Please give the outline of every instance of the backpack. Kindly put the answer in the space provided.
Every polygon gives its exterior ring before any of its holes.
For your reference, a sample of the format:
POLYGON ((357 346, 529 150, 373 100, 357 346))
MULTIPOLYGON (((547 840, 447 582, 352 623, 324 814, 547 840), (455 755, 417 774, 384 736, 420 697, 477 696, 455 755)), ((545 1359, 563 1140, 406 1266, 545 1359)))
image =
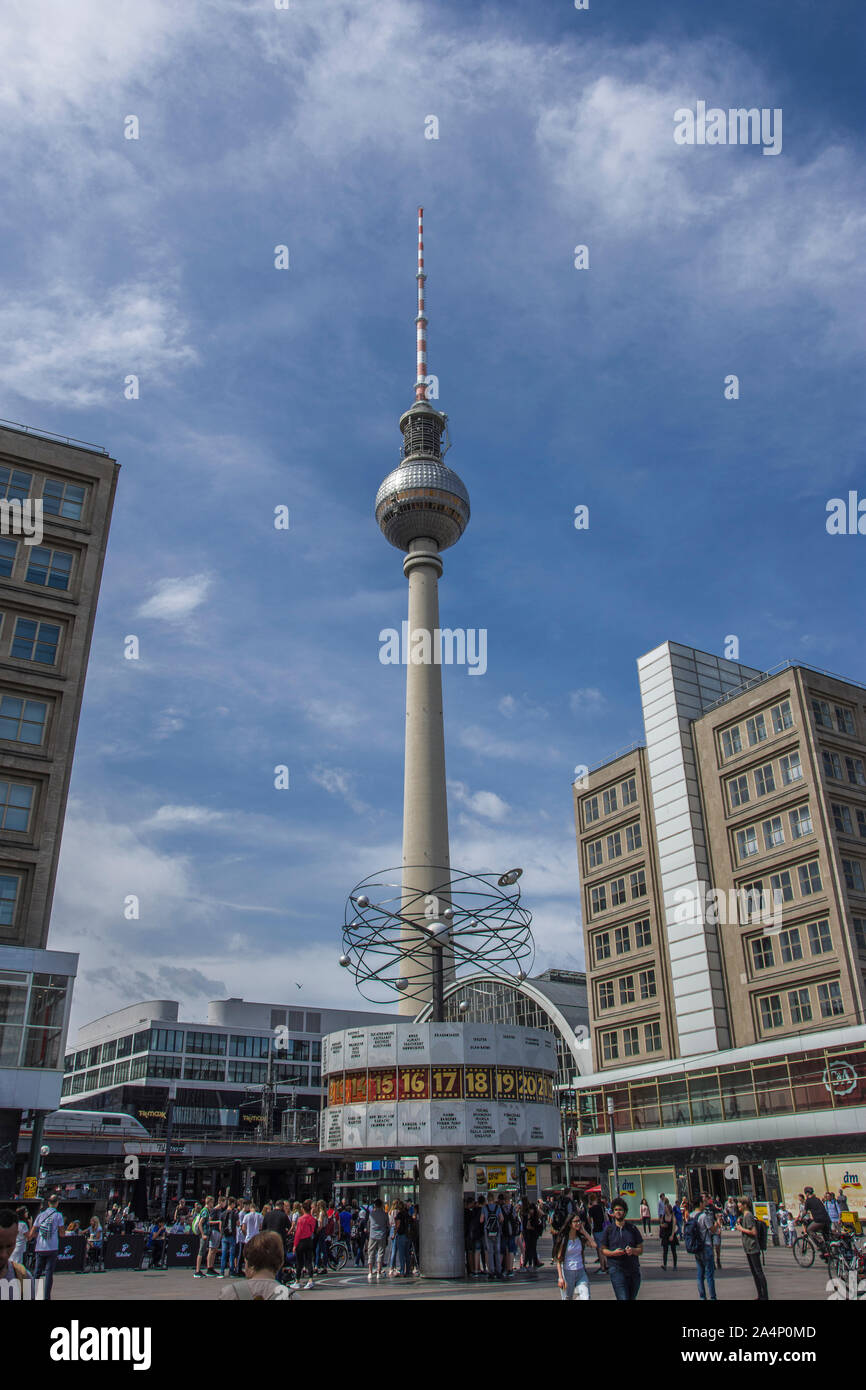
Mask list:
POLYGON ((500 1208, 498 1204, 491 1204, 487 1203, 483 1209, 485 1214, 485 1229, 489 1239, 492 1234, 495 1239, 500 1235, 502 1229, 500 1224, 499 1217, 500 1208))
POLYGON ((756 1217, 755 1220, 756 1226, 755 1235, 760 1253, 765 1253, 768 1245, 768 1226, 764 1221, 756 1217))
POLYGON ((516 1213, 512 1205, 511 1211, 502 1210, 502 1233, 507 1237, 511 1237, 516 1235, 518 1231, 518 1221, 516 1213))
POLYGON ((704 1229, 700 1226, 698 1217, 691 1217, 685 1224, 683 1234, 685 1249, 689 1254, 696 1255, 702 1254, 705 1248, 706 1236, 704 1229))

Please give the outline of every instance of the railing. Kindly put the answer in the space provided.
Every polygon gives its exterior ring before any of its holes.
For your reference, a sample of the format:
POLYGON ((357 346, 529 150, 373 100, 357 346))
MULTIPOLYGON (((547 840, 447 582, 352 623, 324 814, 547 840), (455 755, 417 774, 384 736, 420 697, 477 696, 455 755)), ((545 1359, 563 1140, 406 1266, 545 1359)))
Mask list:
POLYGON ((22 433, 36 437, 63 443, 74 447, 83 448, 91 452, 97 453, 105 457, 109 457, 108 452, 104 447, 70 437, 43 430, 16 422, 0 419, 0 426, 22 433))
POLYGON ((591 773, 635 751, 646 747, 645 741, 640 740, 632 743, 618 750, 611 755, 603 758, 591 765, 587 766, 587 771, 591 773))
POLYGON ((866 684, 804 662, 789 659, 780 662, 763 672, 729 691, 704 709, 703 714, 707 714, 785 670, 800 668, 825 677, 866 690, 866 684))

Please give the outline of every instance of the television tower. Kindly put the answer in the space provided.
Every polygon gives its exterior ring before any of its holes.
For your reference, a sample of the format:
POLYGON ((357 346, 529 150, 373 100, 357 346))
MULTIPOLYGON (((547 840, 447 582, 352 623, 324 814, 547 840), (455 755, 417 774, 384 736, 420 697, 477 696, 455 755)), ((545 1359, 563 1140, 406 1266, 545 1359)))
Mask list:
POLYGON ((403 945, 407 991, 400 1003, 400 1014, 415 1016, 419 1008, 418 995, 412 996, 412 980, 429 972, 422 964, 427 952, 434 952, 422 904, 425 895, 435 895, 443 911, 450 904, 450 870, 439 630, 438 580, 443 571, 441 552, 458 542, 470 518, 469 495, 460 477, 443 463, 442 438, 448 419, 427 401, 427 327, 423 235, 423 208, 418 208, 418 239, 415 401, 398 421, 403 438, 401 464, 386 477, 376 494, 375 517, 388 542, 405 553, 403 569, 408 581, 407 675, 403 839, 403 945))

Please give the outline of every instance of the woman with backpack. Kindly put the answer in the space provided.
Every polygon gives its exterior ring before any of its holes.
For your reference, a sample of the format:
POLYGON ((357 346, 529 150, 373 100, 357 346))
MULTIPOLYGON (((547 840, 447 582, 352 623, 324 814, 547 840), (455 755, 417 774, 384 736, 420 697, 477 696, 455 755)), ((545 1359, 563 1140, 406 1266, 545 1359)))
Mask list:
POLYGON ((535 1203, 530 1203, 527 1207, 523 1222, 524 1256, 523 1268, 534 1269, 540 1267, 540 1262, 537 1255, 537 1243, 542 1230, 542 1218, 535 1203))
POLYGON ((756 1287, 758 1301, 769 1301, 768 1287, 762 1266, 762 1249, 766 1249, 767 1228, 765 1223, 758 1221, 754 1214, 752 1200, 747 1197, 737 1198, 737 1205, 739 1214, 735 1229, 741 1234, 744 1250, 756 1287))
POLYGON ((667 1198, 663 1205, 662 1214, 659 1220, 659 1231, 662 1255, 662 1268, 666 1270, 669 1251, 671 1255, 674 1271, 677 1267, 678 1230, 673 1208, 667 1198))
POLYGON ((589 1301, 591 1297, 589 1277, 585 1266, 584 1253, 587 1243, 595 1249, 595 1241, 576 1212, 556 1235, 553 1250, 553 1262, 557 1271, 558 1285, 562 1301, 589 1301))

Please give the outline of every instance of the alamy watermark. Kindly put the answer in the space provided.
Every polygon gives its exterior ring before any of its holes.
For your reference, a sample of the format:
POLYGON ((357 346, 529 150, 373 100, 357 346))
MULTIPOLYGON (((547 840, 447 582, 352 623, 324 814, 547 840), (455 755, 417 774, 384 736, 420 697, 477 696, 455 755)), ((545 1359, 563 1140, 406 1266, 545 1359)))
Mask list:
POLYGON ((410 633, 408 620, 403 620, 400 632, 392 628, 384 629, 379 632, 379 661, 383 664, 406 665, 466 665, 470 675, 481 675, 487 671, 487 629, 436 629, 416 628, 410 633))
POLYGON ((698 100, 694 112, 689 108, 679 108, 674 113, 674 141, 680 145, 748 145, 763 145, 762 155, 779 155, 782 150, 782 108, 707 108, 706 101, 698 100))
POLYGON ((40 545, 43 538, 43 499, 0 499, 0 534, 5 535, 23 536, 25 545, 40 545))
POLYGON ((771 893, 759 888, 717 889, 704 882, 674 890, 673 922, 680 923, 702 921, 710 925, 743 925, 758 923, 766 929, 765 934, 777 934, 783 926, 783 906, 781 890, 775 890, 771 893))

